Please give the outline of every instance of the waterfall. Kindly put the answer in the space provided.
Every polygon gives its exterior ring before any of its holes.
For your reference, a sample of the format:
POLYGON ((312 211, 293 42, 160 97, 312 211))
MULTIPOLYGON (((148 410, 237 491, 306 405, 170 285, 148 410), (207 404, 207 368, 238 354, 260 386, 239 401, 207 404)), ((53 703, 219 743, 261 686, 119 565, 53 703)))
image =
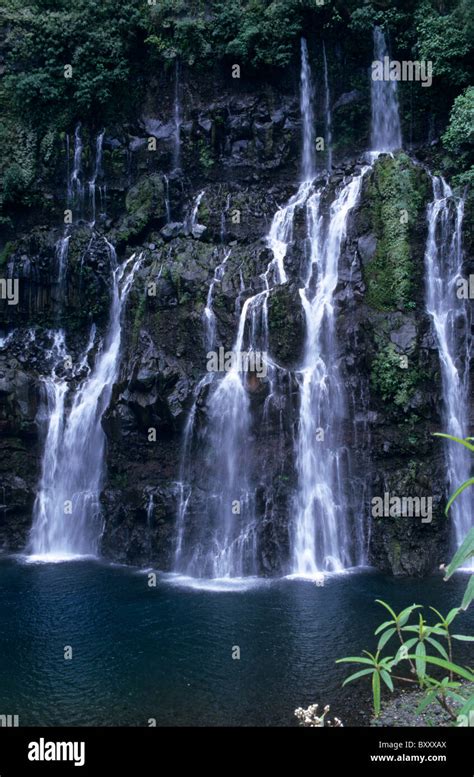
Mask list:
POLYGON ((80 132, 81 128, 80 122, 76 127, 74 137, 73 169, 71 175, 68 188, 68 201, 73 202, 77 202, 80 211, 82 207, 84 188, 81 180, 82 160, 82 156, 83 146, 80 132))
POLYGON ((205 190, 201 190, 196 197, 194 201, 189 222, 189 231, 192 233, 197 224, 197 218, 200 205, 205 192, 205 190))
MULTIPOLYGON (((428 234, 425 255, 426 308, 431 320, 439 352, 443 399, 443 432, 462 438, 468 436, 469 378, 469 317, 466 303, 456 296, 457 282, 462 276, 463 259, 461 234, 464 210, 463 198, 454 198, 451 189, 442 178, 433 177, 433 200, 428 207, 428 234)), ((462 446, 453 442, 446 442, 445 449, 448 485, 451 493, 470 476, 470 453, 462 446)), ((467 489, 456 500, 450 510, 453 520, 455 543, 459 546, 471 528, 474 502, 472 489, 467 489)))
POLYGON ((329 86, 328 67, 325 43, 323 42, 324 79, 325 95, 325 110, 326 132, 327 162, 328 173, 330 173, 332 169, 332 126, 331 103, 330 91, 329 86))
MULTIPOLYGON (((180 497, 177 522, 177 538, 174 571, 195 577, 232 578, 258 574, 257 520, 255 514, 255 485, 252 481, 251 453, 249 446, 252 429, 251 425, 248 377, 232 367, 221 379, 208 372, 196 389, 197 396, 205 385, 211 384, 207 396, 207 415, 205 428, 196 430, 197 398, 193 405, 185 429, 180 481, 180 497), (204 508, 206 520, 196 519, 193 506, 192 467, 193 440, 199 439, 199 449, 205 465, 205 476, 210 492, 204 508)), ((314 139, 311 78, 306 41, 301 40, 301 97, 300 102, 303 130, 302 165, 302 183, 286 205, 276 210, 266 241, 272 255, 265 272, 260 276, 264 288, 246 299, 241 309, 236 336, 232 349, 233 354, 241 354, 247 341, 247 351, 264 354, 268 344, 268 297, 273 287, 287 282, 285 258, 293 237, 293 222, 296 211, 304 206, 312 190, 312 178, 314 174, 314 139)), ((216 343, 212 306, 216 275, 221 273, 223 262, 212 280, 203 317, 208 342, 216 343)), ((275 395, 278 367, 268 362, 269 399, 275 395)), ((196 221, 202 191, 195 200, 191 227, 196 221)))
MULTIPOLYGON (((181 494, 178 511, 175 571, 199 578, 235 578, 258 574, 257 545, 257 523, 255 515, 255 485, 252 481, 251 457, 248 449, 251 436, 250 402, 246 374, 233 367, 219 381, 215 389, 208 394, 206 428, 199 432, 199 448, 206 467, 206 480, 211 490, 205 506, 206 521, 195 521, 192 509, 193 492, 190 483, 192 472, 192 452, 197 406, 195 400, 185 428, 180 484, 181 494)), ((248 337, 247 351, 265 353, 268 343, 268 297, 272 287, 287 282, 284 261, 292 236, 293 221, 296 210, 304 205, 311 189, 311 181, 304 181, 285 207, 279 208, 275 214, 266 241, 273 254, 261 278, 264 289, 246 299, 241 309, 235 340, 232 349, 233 354, 241 354, 248 337)), ((208 372, 195 391, 198 396, 203 385, 217 383, 217 377, 208 372)), ((276 365, 267 364, 271 397, 277 370, 276 365)), ((215 329, 209 327, 213 316, 202 314, 207 327, 207 338, 211 335, 215 345, 215 329)), ((212 291, 210 290, 206 307, 211 309, 212 291)), ((223 262, 216 271, 221 276, 223 262)), ((215 287, 215 275, 210 287, 215 287)))
MULTIPOLYGON (((377 152, 388 152, 402 148, 402 143, 397 94, 397 81, 374 80, 372 72, 371 89, 372 123, 371 140, 371 150, 377 152)), ((384 34, 380 27, 375 26, 373 31, 374 51, 374 61, 384 64, 384 58, 388 56, 388 50, 384 34)))
POLYGON ((331 205, 327 230, 323 229, 323 218, 320 207, 321 191, 314 192, 307 201, 308 240, 310 245, 309 264, 305 284, 300 293, 306 320, 306 339, 304 361, 300 374, 300 406, 296 458, 298 477, 298 490, 295 501, 295 520, 292 541, 292 574, 300 576, 315 576, 325 570, 340 571, 352 563, 345 481, 345 462, 346 452, 341 443, 341 425, 344 409, 344 386, 336 363, 335 310, 334 294, 338 281, 338 266, 341 246, 345 237, 349 215, 358 199, 366 168, 343 187, 331 205))
MULTIPOLYGON (((134 255, 121 266, 117 266, 115 251, 108 243, 112 272, 112 297, 108 327, 103 341, 99 347, 94 366, 80 384, 71 400, 69 414, 66 407, 66 396, 70 391, 64 373, 64 337, 59 333, 55 347, 57 357, 50 377, 45 382, 46 406, 43 411, 49 420, 42 465, 42 472, 33 512, 33 522, 29 542, 29 551, 34 556, 48 559, 67 558, 79 555, 96 554, 101 532, 99 497, 102 484, 105 444, 105 437, 101 424, 101 418, 109 403, 113 385, 116 379, 119 366, 122 312, 136 272, 141 264, 141 255, 137 260, 134 255)), ((87 357, 93 346, 93 336, 79 365, 79 372, 87 363, 87 357)))
MULTIPOLYGON (((66 178, 67 200, 68 205, 72 204, 73 198, 83 189, 80 180, 80 175, 82 155, 82 143, 80 135, 80 124, 77 124, 75 132, 74 154, 73 169, 70 175, 69 151, 70 151, 69 135, 66 135, 66 178)), ((68 257, 70 237, 69 228, 69 224, 65 224, 63 235, 57 242, 55 248, 55 253, 57 265, 57 273, 58 295, 57 305, 58 311, 61 311, 64 300, 68 257)))
MULTIPOLYGON (((208 414, 207 425, 200 443, 200 449, 205 451, 204 456, 209 474, 208 480, 211 490, 206 502, 205 521, 199 520, 195 525, 189 512, 189 503, 192 496, 191 489, 181 483, 182 493, 178 515, 177 540, 175 571, 199 578, 237 578, 257 573, 256 558, 256 541, 253 490, 250 483, 247 450, 250 431, 250 411, 245 382, 237 368, 232 368, 219 382, 207 404, 208 414)), ((196 408, 194 404, 185 433, 185 450, 187 454, 183 463, 183 473, 189 477, 189 465, 196 408)), ((240 318, 237 336, 232 351, 237 354, 242 351, 247 312, 255 297, 246 300, 240 318)), ((213 379, 209 373, 201 382, 201 386, 213 379)))
POLYGON ((228 212, 230 208, 230 201, 231 197, 230 193, 227 195, 225 207, 221 210, 220 233, 220 240, 223 245, 225 243, 226 235, 226 217, 228 212))
POLYGON ((311 180, 314 176, 315 165, 314 154, 313 90, 310 65, 309 62, 307 44, 306 40, 302 37, 301 42, 300 109, 302 120, 302 181, 311 180))
POLYGON ((63 236, 57 243, 56 246, 57 275, 59 290, 59 303, 62 304, 64 296, 68 254, 70 237, 67 227, 63 236))
MULTIPOLYGON (((102 174, 103 137, 104 138, 105 131, 102 131, 97 137, 95 151, 95 161, 93 173, 91 180, 89 182, 89 195, 91 206, 92 218, 91 227, 94 227, 96 219, 96 181, 102 174)), ((103 192, 102 187, 100 187, 101 204, 102 206, 103 192)))
POLYGON ((267 270, 267 276, 270 269, 274 273, 276 282, 280 284, 287 282, 287 275, 285 270, 284 261, 288 248, 293 236, 293 224, 295 211, 303 206, 306 201, 311 190, 312 184, 311 180, 304 180, 295 195, 291 198, 286 206, 278 209, 273 219, 266 241, 273 254, 273 258, 267 270))
POLYGON ((231 249, 226 251, 222 262, 216 267, 213 278, 209 286, 206 303, 204 310, 203 316, 205 332, 205 340, 206 348, 209 350, 213 348, 215 343, 215 328, 216 324, 215 319, 215 314, 213 308, 213 300, 214 288, 217 283, 221 283, 225 270, 225 266, 231 253, 231 249))
POLYGON ((146 510, 146 522, 147 530, 146 534, 147 538, 147 549, 149 556, 151 553, 151 545, 152 547, 151 538, 151 533, 153 524, 154 502, 154 496, 152 491, 149 494, 148 502, 146 510))
POLYGON ((180 141, 181 119, 181 112, 179 94, 179 61, 176 59, 175 72, 175 88, 174 111, 174 116, 175 134, 174 141, 173 162, 174 170, 179 170, 180 166, 181 145, 180 141))

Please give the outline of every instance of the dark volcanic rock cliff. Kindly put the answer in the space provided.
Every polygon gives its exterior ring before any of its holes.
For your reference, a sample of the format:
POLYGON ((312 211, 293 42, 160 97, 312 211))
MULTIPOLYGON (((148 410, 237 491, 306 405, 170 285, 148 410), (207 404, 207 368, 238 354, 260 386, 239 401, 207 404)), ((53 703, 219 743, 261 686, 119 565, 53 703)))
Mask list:
MULTIPOLYGON (((67 167, 65 139, 57 138, 50 173, 40 185, 48 208, 16 216, 16 230, 3 245, 2 274, 20 278, 20 304, 1 303, 0 392, 0 548, 17 551, 25 546, 38 482, 44 434, 44 376, 50 374, 51 331, 63 326, 73 364, 80 359, 93 322, 103 331, 107 321, 111 284, 109 243, 116 246, 119 260, 141 252, 144 258, 126 308, 119 376, 102 422, 107 438, 106 477, 101 498, 105 522, 100 551, 107 557, 132 564, 171 568, 180 491, 180 463, 184 429, 195 400, 198 429, 204 427, 212 396, 208 385, 197 386, 206 372, 203 314, 214 271, 228 253, 223 277, 215 287, 216 344, 230 350, 235 340, 239 309, 249 294, 260 290, 270 254, 265 238, 275 211, 297 190, 300 128, 298 99, 270 84, 213 95, 184 82, 178 170, 171 171, 177 153, 171 87, 163 93, 162 111, 152 110, 152 95, 135 125, 106 128, 100 185, 105 197, 94 227, 87 188, 80 209, 73 213, 65 282, 58 283, 58 241, 63 236, 67 167)), ((438 358, 424 307, 423 258, 426 235, 426 207, 432 191, 425 169, 401 153, 394 158, 382 156, 365 176, 360 202, 352 214, 342 251, 336 301, 338 313, 337 354, 347 390, 344 439, 352 460, 351 485, 360 501, 360 515, 368 527, 368 561, 396 574, 426 574, 447 558, 449 526, 443 515, 445 495, 442 449, 430 435, 440 428, 440 380, 438 358), (416 518, 371 519, 371 497, 385 493, 434 495, 434 519, 426 525, 416 518)), ((306 260, 304 213, 296 212, 293 243, 286 259, 288 282, 269 293, 269 355, 282 368, 280 406, 266 404, 268 388, 264 380, 249 386, 253 432, 248 451, 254 476, 260 541, 259 569, 263 575, 285 572, 295 479, 294 454, 298 401, 295 369, 302 362, 304 322, 298 290, 306 260)), ((206 460, 193 451, 195 487, 203 498, 194 505, 193 521, 205 521, 206 460)), ((360 170, 364 160, 341 155, 329 181, 329 193, 360 170)), ((82 180, 87 183, 93 172, 95 132, 83 126, 84 160, 82 180)), ((342 111, 359 98, 341 94, 336 101, 342 111)), ((73 385, 81 376, 65 364, 64 371, 73 385)), ((318 165, 323 182, 325 159, 318 165)))

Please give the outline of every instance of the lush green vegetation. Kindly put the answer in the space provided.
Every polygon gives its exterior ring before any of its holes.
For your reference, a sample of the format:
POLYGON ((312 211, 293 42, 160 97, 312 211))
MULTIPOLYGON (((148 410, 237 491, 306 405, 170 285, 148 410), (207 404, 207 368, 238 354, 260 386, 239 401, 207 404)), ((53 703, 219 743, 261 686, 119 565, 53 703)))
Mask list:
MULTIPOLYGON (((58 154, 60 133, 70 130, 78 119, 91 129, 125 123, 140 115, 149 84, 171 84, 176 60, 191 74, 231 73, 232 63, 240 64, 243 78, 276 80, 285 69, 299 62, 299 38, 304 33, 317 54, 318 40, 326 40, 334 94, 364 89, 364 99, 342 109, 335 147, 360 144, 367 122, 368 84, 363 83, 372 51, 371 30, 374 23, 383 24, 389 36, 393 55, 401 59, 426 58, 433 61, 435 79, 431 88, 423 90, 418 83, 400 84, 401 109, 405 139, 426 138, 428 115, 435 135, 445 132, 438 164, 464 184, 472 179, 472 135, 467 124, 472 113, 472 91, 468 87, 474 25, 474 8, 470 0, 376 0, 365 3, 355 0, 249 0, 124 0, 119 3, 108 0, 78 0, 73 4, 60 0, 4 0, 0 15, 0 36, 6 64, 0 87, 0 172, 3 178, 3 198, 6 203, 32 204, 32 190, 46 169, 49 173, 58 154)), ((200 149, 201 165, 206 168, 214 163, 206 148, 200 149)))
POLYGON ((393 401, 395 405, 403 407, 407 405, 423 377, 418 369, 412 366, 405 368, 402 363, 402 357, 393 344, 389 343, 378 351, 372 363, 371 380, 372 385, 386 401, 393 401))
POLYGON ((456 182, 460 184, 474 184, 474 87, 470 86, 455 99, 451 113, 448 127, 443 136, 443 145, 458 158, 466 171, 456 176, 456 182))
POLYGON ((401 53, 432 60, 440 91, 448 84, 459 91, 469 83, 469 60, 474 29, 474 14, 469 0, 424 0, 421 5, 415 0, 400 0, 382 3, 377 0, 362 4, 357 0, 326 2, 320 5, 317 0, 234 0, 125 0, 118 4, 110 0, 78 0, 73 5, 64 0, 6 0, 0 13, 6 27, 7 67, 4 87, 16 108, 34 123, 45 121, 44 108, 67 115, 103 114, 111 98, 128 100, 130 79, 145 75, 158 59, 164 65, 178 59, 190 65, 203 64, 207 67, 225 58, 258 68, 262 66, 285 67, 298 55, 300 35, 305 34, 337 40, 344 29, 348 50, 371 49, 370 30, 374 23, 385 25, 392 35, 394 45, 401 53), (66 65, 72 66, 71 78, 63 77, 66 65))
POLYGON ((88 0, 79 0, 72 4, 62 0, 35 0, 25 3, 18 0, 7 0, 2 16, 6 25, 7 66, 2 97, 11 109, 32 127, 41 127, 50 122, 52 115, 62 126, 78 118, 90 118, 100 121, 107 115, 112 99, 122 105, 130 99, 130 83, 137 75, 137 67, 144 38, 146 6, 139 0, 127 0, 118 4, 110 0, 103 0, 99 3, 88 0))

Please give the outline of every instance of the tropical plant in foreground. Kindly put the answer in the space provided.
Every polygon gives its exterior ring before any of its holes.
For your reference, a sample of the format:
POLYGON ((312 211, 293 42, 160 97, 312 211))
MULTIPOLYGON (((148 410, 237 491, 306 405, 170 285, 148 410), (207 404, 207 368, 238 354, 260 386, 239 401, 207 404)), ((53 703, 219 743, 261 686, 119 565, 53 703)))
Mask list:
MULTIPOLYGON (((468 449, 471 453, 474 452, 474 446, 471 441, 473 441, 474 437, 461 438, 443 433, 434 433, 435 436, 450 440, 462 445, 468 449)), ((451 496, 446 506, 445 513, 447 514, 455 499, 468 487, 474 485, 474 477, 463 482, 451 496)))
POLYGON ((363 650, 363 656, 351 656, 340 659, 335 663, 353 663, 363 667, 344 680, 343 686, 367 675, 371 680, 374 711, 376 718, 381 712, 381 690, 384 685, 393 693, 395 681, 417 687, 426 693, 417 709, 417 713, 422 711, 433 702, 437 701, 454 722, 459 715, 468 715, 470 710, 474 708, 474 696, 467 698, 463 696, 461 679, 474 683, 474 672, 469 668, 453 662, 453 640, 474 641, 474 637, 462 634, 453 634, 450 627, 462 608, 453 608, 445 617, 433 608, 429 608, 438 616, 434 623, 429 624, 420 612, 423 606, 414 604, 397 614, 385 601, 375 600, 387 610, 391 618, 383 622, 374 632, 379 638, 375 654, 363 650), (443 670, 446 674, 440 679, 431 675, 432 666, 443 670), (461 704, 461 710, 455 711, 452 706, 452 700, 461 704), (390 649, 390 655, 382 656, 383 649, 390 649))
MULTIPOLYGON (((468 533, 465 539, 449 564, 445 569, 445 580, 449 579, 455 570, 467 563, 474 557, 474 526, 468 533)), ((433 435, 453 441, 466 447, 471 453, 474 452, 473 437, 462 438, 442 433, 436 433, 433 435)), ((450 508, 457 497, 466 489, 474 484, 474 477, 471 477, 462 483, 450 497, 445 509, 446 516, 450 508)), ((466 610, 471 602, 474 598, 474 574, 471 574, 469 580, 460 609, 466 610)))
MULTIPOLYGON (((347 663, 360 664, 363 668, 346 678, 343 685, 361 678, 370 676, 372 686, 374 713, 378 718, 381 708, 381 689, 384 684, 392 693, 394 689, 393 680, 417 686, 426 693, 416 710, 417 715, 433 703, 438 703, 454 722, 462 725, 474 710, 474 695, 470 688, 468 696, 464 695, 465 687, 462 682, 474 683, 474 674, 472 668, 458 665, 453 659, 453 640, 474 642, 474 637, 462 634, 453 634, 451 630, 453 622, 461 612, 466 610, 474 597, 474 575, 471 575, 460 607, 452 608, 445 617, 434 607, 429 608, 438 618, 433 624, 429 624, 418 610, 425 609, 420 605, 414 604, 397 613, 383 600, 375 600, 387 610, 392 618, 383 622, 374 632, 379 638, 375 655, 363 650, 364 655, 339 659, 336 663, 347 663), (432 677, 431 668, 443 669, 442 677, 432 677), (390 644, 392 655, 382 657, 382 651, 390 644), (453 702, 461 707, 453 710, 453 702)), ((445 570, 445 580, 474 556, 474 526, 469 532, 445 570)), ((446 514, 456 498, 466 489, 474 483, 474 478, 470 478, 458 487, 447 503, 446 514)), ((462 439, 443 434, 436 434, 463 445, 474 453, 473 438, 462 439)))

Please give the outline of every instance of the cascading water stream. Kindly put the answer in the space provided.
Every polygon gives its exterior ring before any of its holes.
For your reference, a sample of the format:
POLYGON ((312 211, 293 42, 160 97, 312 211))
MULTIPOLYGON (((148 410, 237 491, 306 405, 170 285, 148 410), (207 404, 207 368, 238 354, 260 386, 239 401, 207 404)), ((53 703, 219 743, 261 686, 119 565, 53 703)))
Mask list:
MULTIPOLYGON (((208 404, 207 426, 200 439, 201 448, 208 452, 203 456, 208 460, 209 478, 212 488, 206 509, 207 520, 198 527, 192 527, 188 518, 189 505, 192 495, 188 485, 192 443, 196 411, 195 401, 186 425, 183 452, 180 505, 178 511, 175 571, 195 577, 232 578, 257 574, 257 541, 254 502, 255 496, 252 484, 247 448, 251 430, 249 398, 246 387, 246 376, 235 367, 229 370, 219 382, 208 404)), ((241 310, 237 333, 232 350, 234 354, 242 354, 247 327, 250 321, 248 351, 260 352, 265 348, 268 339, 267 318, 267 301, 272 286, 287 282, 284 260, 292 234, 292 225, 296 208, 303 205, 311 188, 311 181, 305 181, 286 207, 279 209, 275 215, 266 241, 272 252, 272 258, 261 278, 265 289, 246 299, 241 310)), ((208 373, 196 389, 197 394, 202 386, 212 381, 213 375, 208 373)), ((221 275, 224 261, 216 270, 211 286, 211 300, 217 274, 221 275)), ((272 368, 269 364, 268 379, 272 384, 272 368)))
MULTIPOLYGON (((88 184, 90 203, 92 215, 91 227, 95 227, 96 215, 96 182, 102 175, 103 142, 105 131, 103 131, 97 136, 95 150, 95 163, 92 177, 88 184)), ((104 189, 99 187, 101 206, 103 206, 103 197, 104 189)))
POLYGON ((59 290, 59 304, 62 304, 64 297, 66 275, 69 244, 71 235, 67 233, 67 228, 65 233, 61 239, 57 242, 56 247, 57 271, 57 275, 59 290))
POLYGON ((223 260, 215 269, 214 276, 209 286, 205 309, 204 310, 203 317, 205 332, 205 341, 208 351, 214 347, 215 343, 216 318, 213 308, 213 297, 216 284, 220 284, 224 275, 226 264, 231 254, 231 249, 227 249, 225 253, 223 260))
POLYGON ((316 192, 309 197, 306 208, 310 253, 305 285, 300 291, 306 322, 306 338, 304 364, 300 374, 300 409, 296 459, 299 485, 295 501, 295 520, 292 541, 292 575, 314 577, 324 571, 340 571, 352 563, 350 536, 347 518, 348 510, 344 480, 345 454, 340 435, 344 404, 344 387, 336 365, 335 306, 334 295, 338 281, 338 267, 341 248, 346 233, 349 214, 358 200, 366 168, 343 187, 330 207, 329 222, 325 231, 320 207, 321 191, 316 192))
MULTIPOLYGON (((402 148, 402 140, 398 106, 397 87, 397 81, 385 80, 376 80, 372 78, 371 85, 372 126, 371 139, 371 151, 376 152, 388 152, 402 148)), ((375 26, 373 31, 374 51, 374 61, 383 63, 386 56, 388 59, 388 50, 384 34, 380 27, 375 26)))
POLYGON ((80 212, 82 208, 84 189, 81 178, 82 164, 82 155, 83 147, 81 135, 81 125, 80 123, 76 126, 74 138, 74 145, 73 168, 68 189, 68 200, 73 204, 77 203, 80 212))
MULTIPOLYGON (((450 188, 442 178, 432 177, 433 199, 428 208, 428 233, 425 256, 426 308, 431 320, 439 352, 443 399, 443 432, 462 438, 468 436, 469 376, 469 319, 466 301, 457 297, 458 281, 462 276, 463 261, 462 244, 462 229, 464 210, 463 198, 455 198, 450 188)), ((451 493, 470 476, 470 457, 467 449, 453 442, 446 442, 445 449, 448 485, 451 493)), ((474 498, 472 490, 467 489, 457 498, 450 510, 453 520, 454 535, 456 546, 461 544, 473 524, 474 498)))
MULTIPOLYGON (((188 517, 192 493, 189 485, 190 461, 196 413, 196 401, 193 406, 186 426, 182 465, 181 496, 178 514, 175 571, 198 577, 239 577, 258 573, 255 507, 255 487, 252 480, 247 449, 251 433, 250 405, 245 376, 235 366, 219 382, 208 403, 207 425, 200 438, 200 444, 207 452, 208 478, 212 491, 206 506, 207 521, 197 528, 188 517)), ((301 91, 300 102, 302 121, 302 184, 286 206, 278 209, 272 221, 266 242, 273 255, 262 277, 263 290, 246 299, 241 309, 237 333, 232 350, 234 354, 242 353, 248 330, 248 352, 265 352, 268 342, 268 297, 273 286, 286 283, 285 257, 293 236, 293 221, 297 209, 303 207, 311 192, 314 173, 314 129, 312 99, 313 92, 306 40, 301 40, 301 91)), ((276 366, 268 363, 269 396, 273 395, 276 366)), ((191 224, 195 222, 201 194, 196 198, 191 224)), ((208 310, 215 283, 215 274, 208 296, 208 310)), ((198 391, 203 384, 213 381, 209 373, 199 385, 198 391)), ((214 330, 208 326, 208 336, 214 338, 214 330)), ((205 321, 208 325, 212 317, 204 312, 205 321)))
MULTIPOLYGON (((108 328, 97 354, 93 368, 77 389, 68 414, 65 401, 69 383, 64 377, 58 377, 65 356, 63 335, 59 332, 55 346, 58 356, 50 378, 45 383, 47 401, 46 411, 49 419, 42 465, 42 473, 33 513, 33 522, 29 542, 29 552, 34 557, 49 560, 97 553, 101 530, 99 498, 103 475, 105 437, 101 424, 101 418, 108 405, 119 366, 122 312, 136 272, 141 264, 141 256, 136 260, 134 255, 122 265, 117 267, 115 250, 108 243, 112 270, 112 297, 108 328)), ((92 339, 81 362, 83 368, 93 343, 92 339)))
MULTIPOLYGON (((351 471, 351 461, 342 436, 345 407, 344 385, 337 364, 335 293, 339 277, 338 266, 351 212, 358 201, 367 166, 340 188, 326 217, 322 211, 323 190, 315 191, 313 90, 307 45, 304 38, 301 42, 301 92, 302 140, 301 185, 286 206, 277 209, 266 240, 273 256, 262 276, 263 290, 246 299, 242 307, 233 352, 240 352, 248 338, 247 350, 256 352, 268 345, 268 299, 273 287, 288 281, 285 259, 293 238, 295 213, 305 207, 309 248, 308 267, 300 294, 306 321, 306 340, 303 367, 299 370, 300 398, 298 433, 295 452, 298 486, 294 501, 294 518, 291 534, 291 572, 293 576, 317 577, 324 571, 340 571, 361 562, 366 543, 360 503, 353 505, 347 494, 347 480, 351 471)), ((208 482, 213 488, 206 507, 207 520, 198 526, 188 518, 192 496, 190 465, 197 409, 197 400, 188 418, 184 443, 175 571, 198 577, 231 577, 258 573, 255 513, 255 487, 245 451, 251 437, 250 404, 245 378, 235 369, 231 369, 208 394, 206 428, 198 433, 208 468, 208 482), (238 518, 232 512, 232 504, 239 504, 238 518)), ((396 94, 393 85, 376 84, 372 87, 373 147, 375 152, 399 148, 401 141, 396 94)), ((326 53, 323 49, 326 116, 327 166, 332 167, 330 99, 326 53)), ((209 325, 216 274, 210 286, 204 319, 207 326, 208 342, 214 343, 214 331, 209 325)), ((380 30, 374 30, 375 55, 384 56, 387 46, 380 30)), ((269 398, 273 397, 277 366, 268 361, 269 398)), ((214 378, 208 375, 199 384, 196 393, 214 378)))
POLYGON ((188 229, 191 234, 193 234, 193 231, 198 224, 197 219, 200 205, 203 197, 205 193, 205 190, 201 190, 196 197, 193 204, 190 216, 188 218, 188 229))
POLYGON ((301 44, 300 109, 302 120, 303 135, 302 142, 302 181, 308 181, 314 178, 315 165, 314 152, 314 123, 313 100, 314 94, 306 40, 302 37, 301 44))
POLYGON ((329 174, 332 169, 332 125, 331 104, 331 100, 329 84, 328 65, 327 61, 325 44, 323 41, 323 52, 324 74, 325 98, 326 141, 327 161, 327 167, 329 174))
MULTIPOLYGON (((69 174, 69 136, 66 137, 67 179, 67 202, 69 207, 77 203, 79 214, 82 208, 83 188, 81 181, 82 157, 83 146, 80 133, 81 125, 79 124, 75 128, 74 143, 73 168, 71 174, 69 174)), ((62 237, 56 242, 57 281, 58 287, 58 310, 61 310, 64 299, 70 236, 70 225, 66 223, 62 237)))

